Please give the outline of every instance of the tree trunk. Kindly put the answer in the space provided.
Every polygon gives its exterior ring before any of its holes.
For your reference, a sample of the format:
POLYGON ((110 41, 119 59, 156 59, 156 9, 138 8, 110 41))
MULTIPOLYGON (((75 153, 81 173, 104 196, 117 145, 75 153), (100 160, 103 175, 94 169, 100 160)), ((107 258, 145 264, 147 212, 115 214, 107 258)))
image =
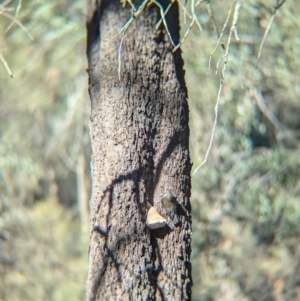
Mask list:
MULTIPOLYGON (((124 9, 118 0, 90 0, 88 7, 87 27, 88 33, 89 88, 91 100, 91 116, 90 125, 92 145, 92 197, 90 202, 91 216, 91 238, 89 254, 90 260, 87 288, 87 300, 191 300, 191 266, 190 262, 191 242, 190 174, 191 166, 188 147, 189 139, 187 93, 184 79, 183 62, 179 51, 172 53, 172 46, 163 24, 158 31, 154 27, 160 19, 160 11, 156 5, 151 4, 139 15, 129 27, 125 35, 118 60, 118 51, 122 35, 118 34, 131 16, 131 10, 127 5, 124 9), (147 214, 150 206, 154 206, 159 213, 167 219, 167 225, 162 228, 151 230, 146 226, 147 214), (168 189, 172 190, 180 222, 175 224, 162 205, 161 199, 168 189), (117 67, 120 61, 120 74, 117 67)), ((178 43, 179 35, 178 3, 174 3, 167 16, 168 27, 174 41, 178 43)), ((170 1, 162 1, 164 8, 170 1)))

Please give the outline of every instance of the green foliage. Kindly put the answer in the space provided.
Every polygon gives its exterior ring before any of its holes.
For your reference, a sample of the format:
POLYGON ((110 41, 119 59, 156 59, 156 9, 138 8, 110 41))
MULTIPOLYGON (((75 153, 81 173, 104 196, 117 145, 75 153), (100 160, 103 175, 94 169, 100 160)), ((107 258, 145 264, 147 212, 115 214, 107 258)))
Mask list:
POLYGON ((5 231, 9 234, 6 241, 2 241, 2 255, 8 264, 2 266, 1 273, 2 274, 0 283, 1 300, 20 300, 24 301, 28 300, 82 300, 84 297, 84 284, 88 268, 87 251, 88 237, 82 237, 78 218, 72 211, 66 211, 63 207, 53 200, 49 199, 40 201, 30 208, 16 208, 3 216, 1 220, 1 226, 5 226, 5 231))
MULTIPOLYGON (((0 70, 1 94, 0 101, 1 108, 0 115, 0 294, 0 300, 83 300, 88 265, 87 258, 88 234, 81 231, 89 225, 82 225, 77 211, 78 189, 77 185, 79 157, 90 158, 90 149, 88 129, 89 103, 86 68, 85 46, 85 4, 81 1, 66 2, 33 0, 22 3, 18 18, 34 38, 33 41, 15 24, 5 33, 12 21, 0 15, 1 49, 6 48, 3 54, 15 78, 11 79, 1 64, 0 70)), ((16 7, 20 1, 11 2, 9 7, 16 7)), ((89 180, 89 170, 86 168, 85 179, 89 180)), ((88 185, 84 189, 91 190, 88 185)))
MULTIPOLYGON (((299 40, 295 34, 295 27, 299 27, 295 17, 300 13, 296 1, 287 2, 279 10, 264 45, 258 67, 256 65, 259 47, 276 1, 242 1, 238 23, 240 42, 232 41, 230 48, 224 85, 220 101, 218 124, 211 153, 208 161, 193 178, 193 188, 192 203, 194 220, 193 225, 193 248, 194 300, 297 300, 297 287, 291 276, 299 273, 298 257, 299 253, 298 243, 300 210, 299 195, 300 160, 299 145, 299 115, 300 111, 298 71, 300 67, 299 54, 299 40), (254 93, 255 89, 261 91, 262 100, 254 93), (275 119, 269 118, 272 113, 275 119)), ((185 59, 190 100, 191 130, 191 150, 195 168, 203 161, 210 140, 214 115, 214 111, 223 65, 219 66, 218 75, 215 75, 216 63, 224 54, 224 50, 219 46, 217 51, 212 57, 211 71, 208 66, 209 58, 217 40, 210 18, 203 17, 206 13, 206 6, 202 4, 196 9, 204 31, 192 30, 183 47, 183 54, 185 59)), ((229 6, 222 2, 211 2, 211 7, 220 31, 226 18, 229 6)), ((227 27, 222 42, 226 45, 229 30, 227 27)))

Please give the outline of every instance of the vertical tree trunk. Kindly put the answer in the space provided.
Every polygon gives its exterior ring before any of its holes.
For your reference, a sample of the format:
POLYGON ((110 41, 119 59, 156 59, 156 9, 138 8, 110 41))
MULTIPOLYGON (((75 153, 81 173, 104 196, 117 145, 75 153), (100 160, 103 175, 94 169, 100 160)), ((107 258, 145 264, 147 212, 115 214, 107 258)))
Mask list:
POLYGON ((80 154, 78 160, 76 164, 76 179, 77 189, 78 207, 80 215, 82 234, 85 235, 88 231, 88 198, 86 180, 86 174, 85 170, 86 166, 86 162, 84 154, 80 154))
MULTIPOLYGON (((90 0, 87 19, 88 39, 89 84, 92 110, 90 125, 92 144, 92 197, 90 202, 91 220, 90 264, 87 285, 87 300, 191 300, 191 273, 190 254, 191 250, 190 175, 191 166, 188 147, 189 139, 187 93, 184 79, 183 62, 179 51, 172 53, 172 47, 164 26, 156 31, 155 26, 160 19, 160 13, 156 5, 151 4, 129 27, 124 38, 121 50, 121 65, 120 80, 118 73, 118 52, 121 35, 116 36, 132 14, 128 6, 124 9, 118 0, 90 0), (162 206, 161 199, 168 189, 172 189, 176 199, 180 223, 175 225, 162 206), (168 223, 164 228, 149 230, 146 226, 147 213, 150 206, 154 206, 160 214, 166 218, 168 223)), ((167 15, 168 27, 174 41, 178 41, 179 33, 178 7, 175 2, 167 15)), ((170 1, 161 1, 165 7, 170 1)))

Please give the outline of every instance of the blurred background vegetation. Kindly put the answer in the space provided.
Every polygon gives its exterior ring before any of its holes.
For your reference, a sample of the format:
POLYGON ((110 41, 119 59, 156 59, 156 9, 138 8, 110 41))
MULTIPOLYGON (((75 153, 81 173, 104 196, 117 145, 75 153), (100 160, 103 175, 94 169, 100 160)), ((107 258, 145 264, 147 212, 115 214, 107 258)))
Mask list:
MULTIPOLYGON (((220 100, 218 125, 209 159, 193 177, 192 201, 193 219, 193 301, 223 300, 265 301, 300 300, 300 247, 298 242, 300 215, 300 154, 299 149, 300 127, 300 53, 299 22, 300 8, 296 0, 287 1, 278 11, 264 46, 258 68, 256 64, 260 44, 273 12, 276 0, 256 1, 242 1, 238 22, 240 41, 231 42, 225 82, 220 100)), ((85 1, 50 1, 32 0, 27 2, 11 1, 6 7, 16 8, 0 14, 0 53, 8 63, 15 79, 10 78, 4 66, 0 65, 0 243, 0 301, 54 300, 83 300, 88 264, 87 248, 89 239, 87 203, 91 188, 89 166, 91 153, 88 126, 90 107, 87 87, 86 56, 85 1), (18 18, 35 39, 31 40, 27 33, 10 19, 7 14, 13 18, 21 2, 18 18)), ((213 54, 210 70, 208 62, 218 38, 208 13, 206 0, 195 9, 204 31, 194 26, 182 46, 189 94, 191 137, 191 154, 195 169, 204 159, 210 140, 222 66, 216 76, 216 63, 225 53, 221 47, 213 54)), ((211 1, 210 7, 220 32, 232 1, 211 1)), ((182 13, 182 29, 183 35, 189 26, 182 13)), ((226 44, 229 31, 227 27, 222 42, 226 44)))

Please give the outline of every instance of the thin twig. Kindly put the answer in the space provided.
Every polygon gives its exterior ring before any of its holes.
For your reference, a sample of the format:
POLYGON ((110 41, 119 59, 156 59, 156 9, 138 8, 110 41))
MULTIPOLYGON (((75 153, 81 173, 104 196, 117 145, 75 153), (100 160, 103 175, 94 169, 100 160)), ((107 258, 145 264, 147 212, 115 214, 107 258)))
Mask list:
POLYGON ((236 1, 236 3, 232 20, 232 24, 230 29, 229 36, 227 42, 225 55, 221 58, 225 58, 222 72, 220 82, 218 94, 216 103, 215 108, 215 115, 214 122, 211 134, 209 145, 205 155, 205 157, 201 164, 197 166, 197 167, 192 174, 193 177, 197 172, 207 161, 210 154, 218 121, 219 106, 220 100, 225 78, 228 59, 231 40, 232 39, 232 35, 236 35, 237 27, 237 23, 239 15, 239 10, 241 5, 239 1, 236 1))
POLYGON ((123 34, 121 39, 120 42, 119 48, 118 51, 118 70, 119 82, 121 79, 121 49, 122 45, 125 35, 126 34, 123 34))
POLYGON ((265 100, 260 90, 256 87, 254 87, 251 91, 251 93, 250 93, 254 99, 255 99, 258 106, 258 107, 261 111, 274 126, 279 131, 287 130, 287 129, 278 119, 268 108, 265 102, 265 100))
POLYGON ((275 18, 277 10, 283 5, 286 0, 281 0, 283 1, 279 3, 279 0, 277 0, 277 4, 274 8, 274 10, 272 16, 268 25, 266 29, 261 43, 260 46, 259 50, 258 55, 256 66, 257 69, 258 65, 258 64, 260 60, 263 46, 265 42, 267 36, 270 30, 272 24, 275 18))
POLYGON ((224 58, 224 64, 222 72, 222 76, 225 77, 226 66, 227 64, 229 53, 229 49, 232 37, 232 34, 234 34, 237 41, 239 41, 239 38, 237 32, 237 23, 239 15, 239 10, 241 5, 239 1, 237 1, 234 12, 232 20, 232 24, 229 32, 229 36, 228 38, 224 56, 219 59, 216 66, 216 74, 217 74, 219 66, 220 60, 221 62, 224 58))
POLYGON ((209 145, 207 150, 205 156, 204 160, 199 164, 192 174, 193 177, 198 171, 207 161, 211 151, 214 138, 214 136, 218 121, 219 107, 220 100, 221 96, 221 92, 223 87, 223 79, 221 78, 218 94, 217 101, 214 109, 215 115, 214 122, 211 134, 209 145))
POLYGON ((211 52, 209 60, 209 69, 211 69, 211 61, 212 57, 220 43, 223 36, 224 32, 226 28, 232 11, 234 4, 238 1, 236 0, 232 3, 232 4, 230 8, 226 19, 222 29, 221 33, 219 37, 216 45, 212 52, 211 52))
POLYGON ((207 0, 207 4, 206 5, 208 13, 210 17, 211 21, 213 25, 213 27, 216 33, 217 33, 217 36, 219 39, 220 35, 215 19, 211 9, 210 2, 210 0, 207 0))
POLYGON ((127 3, 128 1, 128 3, 132 8, 134 11, 136 10, 134 5, 131 0, 122 0, 120 1, 122 4, 123 9, 126 5, 127 3))
POLYGON ((22 2, 22 0, 19 0, 18 3, 18 5, 17 5, 15 14, 14 19, 11 24, 10 24, 6 30, 6 33, 9 31, 12 26, 16 23, 15 21, 17 20, 18 14, 21 8, 22 2))
POLYGON ((175 45, 170 33, 165 17, 165 13, 164 12, 163 7, 158 1, 154 0, 152 0, 150 4, 153 3, 158 6, 157 7, 161 10, 160 11, 161 17, 167 33, 171 42, 173 46, 174 48, 175 46, 175 45))
POLYGON ((188 18, 191 19, 192 19, 192 17, 189 13, 186 8, 187 1, 186 0, 184 5, 183 5, 180 0, 177 0, 177 2, 183 11, 184 13, 183 17, 184 19, 184 24, 186 24, 186 16, 190 17, 188 18))
MULTIPOLYGON (((132 3, 132 14, 128 21, 125 24, 121 30, 121 31, 116 34, 112 39, 113 39, 120 34, 122 34, 122 36, 119 47, 118 52, 118 69, 119 81, 121 78, 120 74, 121 70, 121 50, 124 38, 128 29, 133 22, 142 12, 148 3, 148 0, 145 0, 140 6, 138 10, 136 10, 132 3)), ((127 2, 131 3, 131 1, 128 1, 125 0, 125 4, 127 2)))
POLYGON ((168 27, 165 17, 169 10, 173 2, 172 0, 171 2, 165 11, 164 11, 163 7, 158 1, 154 0, 146 0, 142 2, 142 3, 136 11, 136 9, 133 5, 131 1, 132 0, 124 0, 122 5, 126 5, 126 1, 127 2, 131 5, 132 9, 132 15, 123 27, 120 32, 117 33, 112 39, 113 39, 120 34, 122 34, 122 36, 119 47, 118 54, 118 69, 119 81, 121 78, 121 50, 124 38, 128 29, 133 22, 143 11, 146 7, 146 6, 150 6, 152 4, 156 5, 159 8, 161 16, 161 20, 157 23, 156 28, 156 29, 163 23, 165 27, 168 36, 174 48, 176 46, 175 45, 168 27))
POLYGON ((171 7, 173 3, 174 2, 170 2, 170 3, 164 12, 163 15, 156 25, 155 27, 156 31, 158 30, 160 26, 163 21, 163 17, 164 19, 166 15, 171 7))
POLYGON ((2 15, 8 18, 9 19, 10 19, 20 27, 28 36, 31 40, 35 40, 34 39, 27 29, 26 28, 19 20, 14 18, 15 17, 11 15, 5 11, 0 11, 0 15, 2 15))
POLYGON ((195 13, 195 5, 194 1, 196 0, 191 0, 191 14, 192 20, 189 26, 189 27, 185 33, 183 37, 176 47, 173 49, 173 53, 180 47, 188 35, 195 22, 198 26, 199 30, 202 31, 202 27, 195 13))
POLYGON ((5 7, 12 2, 12 0, 8 0, 6 1, 1 4, 0 5, 0 6, 5 7))
POLYGON ((133 10, 132 13, 131 17, 128 20, 120 31, 114 36, 111 38, 113 39, 120 34, 125 34, 130 26, 133 22, 142 12, 147 5, 148 3, 149 5, 148 0, 144 0, 141 5, 140 5, 138 10, 133 10))
POLYGON ((10 75, 11 78, 15 78, 14 77, 12 73, 10 68, 9 67, 9 66, 1 52, 2 52, 1 50, 0 55, 0 59, 9 75, 10 75))

